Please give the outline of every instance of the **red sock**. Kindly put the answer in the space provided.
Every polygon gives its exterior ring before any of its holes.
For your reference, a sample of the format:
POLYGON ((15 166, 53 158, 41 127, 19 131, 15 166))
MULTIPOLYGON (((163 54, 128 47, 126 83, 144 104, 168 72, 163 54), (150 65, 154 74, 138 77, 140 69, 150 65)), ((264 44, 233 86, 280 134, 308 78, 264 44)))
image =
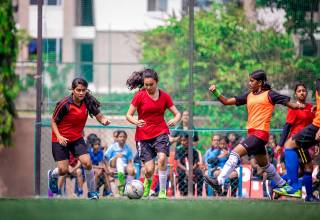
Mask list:
POLYGON ((158 174, 154 174, 152 180, 151 187, 150 188, 155 191, 156 188, 158 184, 159 180, 159 175, 158 174))

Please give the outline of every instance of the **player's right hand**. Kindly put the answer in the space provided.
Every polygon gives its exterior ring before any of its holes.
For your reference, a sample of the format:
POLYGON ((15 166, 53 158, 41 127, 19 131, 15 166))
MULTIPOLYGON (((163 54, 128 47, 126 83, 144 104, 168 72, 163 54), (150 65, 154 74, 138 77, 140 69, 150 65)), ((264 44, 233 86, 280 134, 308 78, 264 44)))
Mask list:
POLYGON ((143 120, 138 120, 136 124, 136 126, 141 127, 142 127, 147 123, 143 120))
POLYGON ((274 153, 280 154, 281 152, 282 154, 282 147, 278 145, 277 145, 274 151, 274 153))
POLYGON ((69 140, 70 139, 64 138, 64 137, 60 135, 60 136, 57 137, 58 141, 61 145, 66 146, 69 140))
POLYGON ((216 89, 216 84, 215 86, 214 84, 210 86, 209 89, 210 92, 214 92, 216 89))

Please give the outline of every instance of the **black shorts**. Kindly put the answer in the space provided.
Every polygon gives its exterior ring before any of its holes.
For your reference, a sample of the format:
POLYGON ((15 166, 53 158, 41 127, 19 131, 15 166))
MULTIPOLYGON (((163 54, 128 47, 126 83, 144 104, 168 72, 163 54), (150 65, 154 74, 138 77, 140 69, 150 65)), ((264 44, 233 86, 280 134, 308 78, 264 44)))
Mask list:
POLYGON ((265 146, 267 143, 267 141, 265 141, 253 135, 250 135, 241 143, 245 148, 248 154, 248 156, 255 155, 265 155, 267 154, 265 146))
POLYGON ((309 153, 308 149, 303 148, 299 147, 300 148, 296 148, 295 150, 297 153, 299 159, 299 163, 302 165, 304 165, 312 161, 311 157, 309 153))
POLYGON ((77 158, 82 155, 85 154, 87 154, 87 147, 85 142, 83 138, 81 138, 75 141, 71 142, 69 142, 66 147, 62 145, 58 142, 52 142, 52 151, 53 157, 55 161, 69 160, 69 152, 70 152, 77 158))
POLYGON ((155 158, 159 152, 165 153, 168 157, 169 156, 170 148, 169 138, 168 134, 163 134, 152 139, 146 140, 142 140, 137 142, 137 148, 138 154, 142 162, 146 162, 151 160, 155 158))
POLYGON ((319 142, 315 140, 315 136, 319 128, 315 126, 312 124, 311 124, 304 128, 292 137, 292 138, 300 148, 307 149, 319 143, 319 142))

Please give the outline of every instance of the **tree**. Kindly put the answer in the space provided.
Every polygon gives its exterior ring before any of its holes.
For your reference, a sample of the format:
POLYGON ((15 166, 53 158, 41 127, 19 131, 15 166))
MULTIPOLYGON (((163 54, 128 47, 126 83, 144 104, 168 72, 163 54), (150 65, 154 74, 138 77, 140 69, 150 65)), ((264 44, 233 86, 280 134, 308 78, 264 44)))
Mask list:
POLYGON ((287 20, 286 24, 286 28, 289 33, 293 32, 299 34, 303 37, 307 36, 311 40, 312 46, 314 51, 317 51, 317 45, 316 40, 314 34, 320 32, 319 30, 320 24, 320 20, 316 20, 316 13, 319 13, 320 0, 302 0, 304 1, 298 0, 257 0, 258 5, 274 7, 281 8, 286 11, 286 16, 287 20))
MULTIPOLYGON (((241 95, 247 87, 248 74, 257 69, 264 69, 268 74, 269 79, 275 89, 281 89, 287 85, 291 88, 298 78, 310 84, 320 71, 319 62, 296 57, 293 40, 288 33, 278 33, 272 29, 258 31, 254 23, 249 23, 246 19, 242 10, 231 4, 226 6, 213 5, 210 11, 200 11, 195 14, 195 71, 194 75, 195 101, 215 100, 208 91, 209 82, 219 85, 225 96, 241 95)), ((175 18, 170 18, 165 25, 143 33, 141 38, 142 50, 142 62, 147 63, 159 73, 163 87, 176 99, 186 101, 188 96, 187 90, 188 86, 188 16, 179 20, 175 18)), ((245 108, 228 107, 223 109, 218 106, 197 106, 194 111, 196 115, 209 116, 210 127, 217 128, 227 127, 232 128, 244 128, 246 115, 245 108)), ((284 114, 277 114, 274 120, 273 127, 282 127, 284 114)))
POLYGON ((19 89, 17 77, 14 70, 15 62, 16 62, 17 48, 18 47, 16 35, 17 31, 15 27, 14 17, 13 19, 12 1, 10 0, 2 0, 0 3, 0 70, 0 148, 6 146, 10 146, 11 140, 11 134, 13 131, 14 124, 13 119, 16 114, 15 113, 14 100, 18 93, 19 89))

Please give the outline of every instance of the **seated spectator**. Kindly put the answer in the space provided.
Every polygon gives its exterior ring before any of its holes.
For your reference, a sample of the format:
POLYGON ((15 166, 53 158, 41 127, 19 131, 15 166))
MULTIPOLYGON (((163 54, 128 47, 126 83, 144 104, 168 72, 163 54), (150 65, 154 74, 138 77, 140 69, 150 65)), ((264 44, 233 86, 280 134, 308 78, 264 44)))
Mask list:
POLYGON ((208 171, 208 175, 211 176, 211 170, 215 167, 217 166, 217 157, 220 153, 219 145, 220 139, 220 135, 216 134, 213 134, 211 140, 211 145, 205 153, 204 158, 204 160, 205 166, 208 171))
POLYGON ((92 166, 94 171, 96 187, 96 191, 99 192, 99 188, 103 185, 104 185, 103 195, 105 196, 112 195, 109 178, 108 175, 108 170, 103 162, 103 154, 104 156, 103 148, 101 145, 101 139, 97 137, 93 142, 93 144, 91 148, 89 148, 88 153, 89 153, 92 164, 92 166))
POLYGON ((125 173, 126 174, 130 177, 128 178, 134 179, 135 173, 133 162, 133 155, 131 147, 127 144, 126 143, 127 137, 127 133, 123 130, 118 130, 117 142, 113 143, 107 150, 104 155, 105 158, 110 167, 116 169, 117 175, 119 182, 119 187, 118 185, 119 193, 122 195, 124 191, 124 187, 126 183, 125 173))
MULTIPOLYGON (((177 146, 175 156, 175 160, 177 160, 178 185, 181 195, 186 196, 188 193, 188 177, 189 173, 188 162, 188 145, 189 147, 188 139, 188 135, 187 133, 183 133, 180 137, 181 145, 177 146)), ((203 178, 202 171, 199 167, 199 156, 198 152, 194 147, 193 149, 193 163, 192 161, 193 167, 193 182, 197 184, 197 195, 200 196, 202 195, 203 182, 203 178)))
POLYGON ((74 192, 78 197, 80 197, 84 194, 83 193, 84 173, 83 172, 80 161, 76 158, 70 153, 68 172, 69 173, 63 176, 59 176, 58 181, 58 195, 62 195, 63 188, 66 182, 66 178, 69 177, 72 179, 72 178, 76 178, 74 192))
POLYGON ((238 143, 238 139, 239 139, 238 135, 234 132, 229 132, 227 135, 228 143, 227 141, 228 145, 228 149, 231 153, 231 149, 232 151, 233 149, 238 143))
MULTIPOLYGON (((180 137, 182 133, 186 133, 185 131, 189 129, 189 112, 187 111, 183 111, 181 121, 177 127, 172 131, 169 138, 171 144, 172 143, 177 143, 176 146, 177 146, 181 145, 180 138, 180 137)), ((198 146, 199 137, 197 131, 194 131, 193 136, 193 141, 194 146, 198 146)), ((191 128, 194 129, 194 126, 191 128)))
POLYGON ((98 137, 95 133, 91 133, 87 136, 86 141, 88 151, 91 147, 92 147, 94 142, 98 137))
MULTIPOLYGON (((219 145, 220 152, 218 156, 217 157, 217 165, 214 169, 213 172, 213 176, 216 177, 220 174, 223 167, 228 159, 229 155, 229 152, 227 142, 228 141, 226 137, 222 137, 220 140, 219 145)), ((223 191, 218 185, 217 188, 214 190, 217 190, 217 194, 222 196, 226 196, 228 191, 229 185, 231 186, 231 196, 236 197, 236 194, 238 186, 238 174, 236 170, 233 170, 231 174, 228 181, 224 184, 223 191)))

